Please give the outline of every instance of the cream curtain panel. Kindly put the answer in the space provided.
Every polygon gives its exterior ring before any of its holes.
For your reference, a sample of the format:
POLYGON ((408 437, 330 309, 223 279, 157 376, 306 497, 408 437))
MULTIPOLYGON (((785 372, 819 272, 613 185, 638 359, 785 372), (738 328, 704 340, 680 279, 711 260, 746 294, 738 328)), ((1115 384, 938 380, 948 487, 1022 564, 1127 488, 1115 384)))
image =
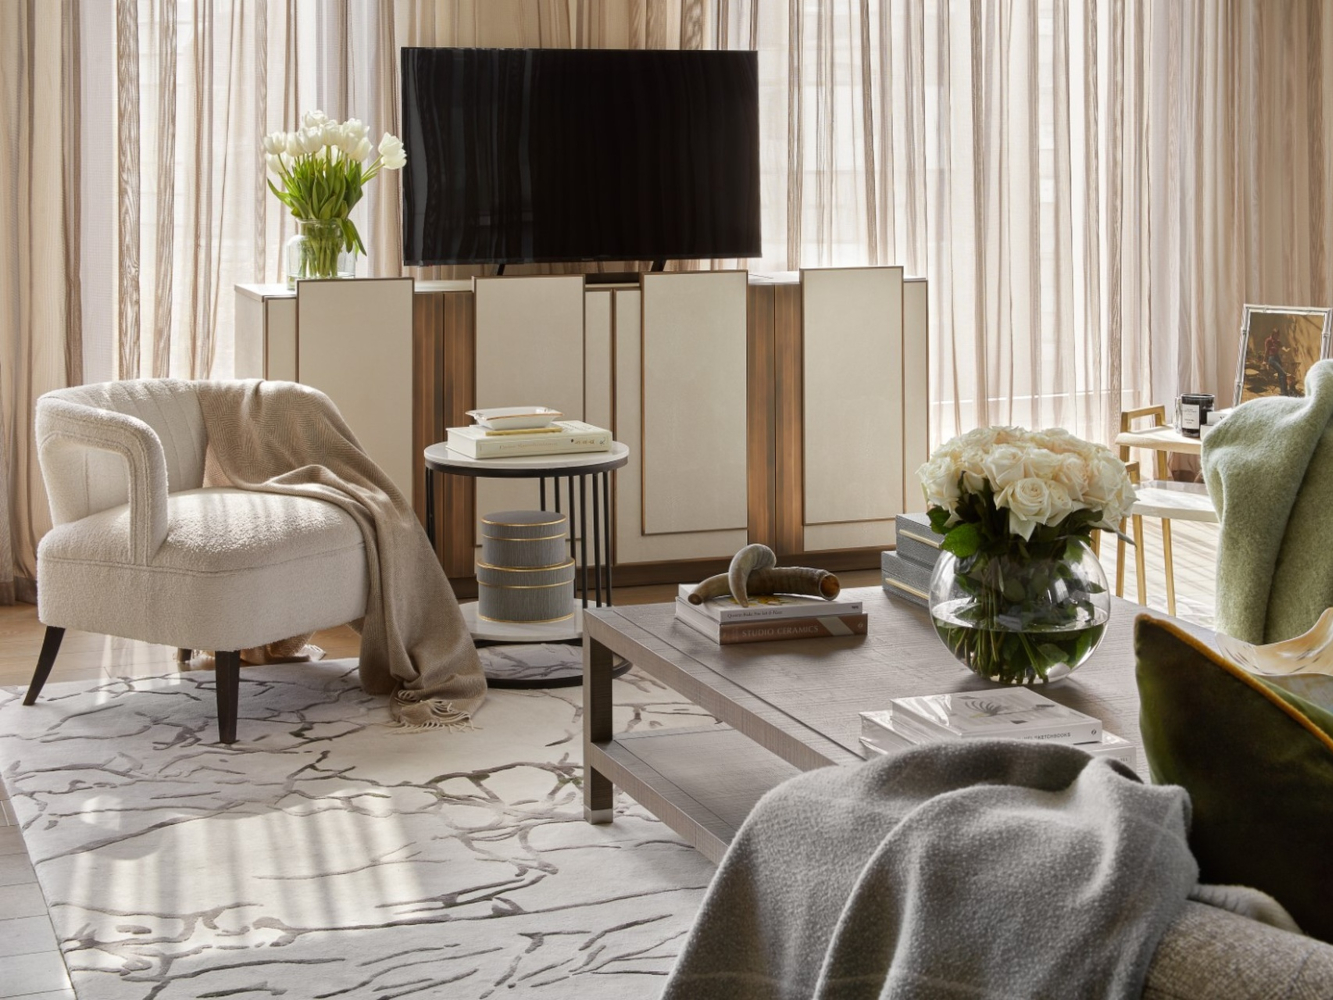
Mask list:
MULTIPOLYGON (((226 377, 232 373, 233 284, 281 279, 280 249, 293 223, 265 188, 261 136, 313 108, 367 122, 373 133, 399 132, 398 47, 406 45, 758 49, 765 251, 752 270, 895 262, 930 279, 932 435, 937 440, 981 422, 1059 423, 1105 441, 1121 408, 1197 388, 1230 399, 1242 302, 1333 306, 1330 132, 1333 127, 1333 5, 1316 0, 186 0, 0 0, 0 67, 5 135, 0 213, 6 252, 0 264, 0 435, 10 531, 0 543, 0 597, 31 593, 35 545, 48 524, 30 425, 35 396, 61 384, 134 376, 226 377)), ((384 174, 355 212, 370 253, 361 274, 401 273, 398 176, 384 174)))

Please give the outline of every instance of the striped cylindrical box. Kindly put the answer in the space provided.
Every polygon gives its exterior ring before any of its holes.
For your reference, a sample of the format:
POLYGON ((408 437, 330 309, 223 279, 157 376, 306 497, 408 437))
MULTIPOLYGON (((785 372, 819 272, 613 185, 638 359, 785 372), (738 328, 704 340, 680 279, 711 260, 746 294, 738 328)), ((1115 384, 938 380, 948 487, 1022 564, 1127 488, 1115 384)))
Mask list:
POLYGON ((525 568, 555 565, 569 559, 567 516, 560 513, 541 511, 504 511, 485 515, 482 519, 482 547, 481 562, 493 566, 513 568, 525 568))
POLYGON ((567 549, 567 520, 564 514, 538 511, 504 511, 482 517, 482 555, 477 564, 478 616, 489 621, 533 624, 568 619, 573 613, 573 587, 575 564, 567 549))

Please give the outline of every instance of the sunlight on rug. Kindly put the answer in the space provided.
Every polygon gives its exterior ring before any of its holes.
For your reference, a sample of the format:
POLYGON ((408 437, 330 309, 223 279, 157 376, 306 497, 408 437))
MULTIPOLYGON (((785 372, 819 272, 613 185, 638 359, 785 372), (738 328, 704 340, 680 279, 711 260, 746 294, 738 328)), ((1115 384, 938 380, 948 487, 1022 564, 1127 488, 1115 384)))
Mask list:
MULTIPOLYGON (((350 661, 244 668, 238 744, 217 745, 212 673, 48 686, 39 704, 24 709, 18 690, 0 690, 0 765, 80 1000, 147 1000, 245 995, 302 998, 650 998, 656 996, 713 872, 711 865, 633 801, 619 796, 615 824, 593 827, 581 820, 581 690, 492 691, 471 732, 402 734, 390 729, 384 699, 363 695, 350 661)), ((633 670, 615 683, 619 728, 711 725, 706 713, 633 670)))

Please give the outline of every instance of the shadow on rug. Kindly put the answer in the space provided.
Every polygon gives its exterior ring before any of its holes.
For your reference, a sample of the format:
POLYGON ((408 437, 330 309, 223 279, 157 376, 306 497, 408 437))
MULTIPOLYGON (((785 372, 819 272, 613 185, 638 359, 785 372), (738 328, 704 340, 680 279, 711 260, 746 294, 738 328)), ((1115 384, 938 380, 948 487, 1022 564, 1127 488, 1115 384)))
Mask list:
MULTIPOLYGON (((185 673, 132 681, 49 685, 38 705, 22 708, 20 691, 0 690, 0 764, 80 1000, 141 1000, 251 995, 302 998, 494 997, 647 998, 656 996, 712 874, 712 866, 634 802, 620 797, 614 825, 594 827, 582 822, 580 689, 491 692, 472 732, 402 734, 390 729, 384 699, 363 695, 350 661, 244 668, 238 744, 217 745, 212 673, 185 673)), ((615 682, 620 729, 710 724, 709 717, 648 677, 633 671, 615 682)))

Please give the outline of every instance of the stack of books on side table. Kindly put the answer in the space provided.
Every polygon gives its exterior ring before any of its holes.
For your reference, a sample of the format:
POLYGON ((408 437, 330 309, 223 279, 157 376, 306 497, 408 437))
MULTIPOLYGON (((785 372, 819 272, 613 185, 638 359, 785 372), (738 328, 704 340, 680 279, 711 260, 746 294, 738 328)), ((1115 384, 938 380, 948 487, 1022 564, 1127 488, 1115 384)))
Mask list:
POLYGON ((496 430, 477 425, 447 428, 446 448, 473 459, 528 457, 563 454, 602 452, 610 450, 613 436, 609 430, 576 420, 557 420, 542 428, 514 430, 496 430))
POLYGON ((811 638, 866 635, 867 617, 859 600, 827 600, 817 597, 781 595, 751 597, 749 607, 742 607, 730 596, 715 598, 698 605, 689 603, 688 597, 696 586, 686 584, 679 587, 675 608, 676 619, 720 644, 729 644, 811 638))
POLYGON ((1126 740, 1105 731, 1098 719, 1054 702, 1027 688, 1000 689, 892 699, 888 710, 861 713, 861 742, 870 755, 881 755, 935 741, 957 739, 1001 738, 1051 742, 1072 745, 1094 755, 1109 756, 1135 767, 1135 747, 1126 740))
POLYGON ((939 556, 942 537, 933 532, 927 514, 898 514, 895 523, 896 551, 884 551, 881 556, 882 584, 886 594, 925 606, 928 602, 930 579, 939 556))

